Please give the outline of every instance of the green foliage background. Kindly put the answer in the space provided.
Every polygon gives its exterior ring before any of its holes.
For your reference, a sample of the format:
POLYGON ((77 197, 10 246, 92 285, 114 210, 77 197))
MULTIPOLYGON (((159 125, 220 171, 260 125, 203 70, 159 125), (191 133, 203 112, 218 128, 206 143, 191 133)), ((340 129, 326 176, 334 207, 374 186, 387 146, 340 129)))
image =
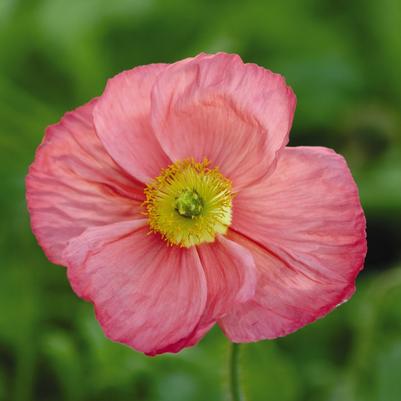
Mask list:
POLYGON ((0 0, 0 401, 134 401, 203 401, 226 400, 227 379, 226 370, 228 343, 218 329, 213 330, 198 346, 178 354, 149 358, 105 339, 94 318, 91 306, 76 298, 70 289, 63 268, 50 265, 31 235, 24 197, 24 177, 46 126, 57 121, 63 113, 100 94, 107 78, 125 69, 152 62, 171 62, 203 51, 214 52, 220 50, 239 53, 245 61, 252 61, 285 75, 299 98, 290 145, 322 145, 332 147, 346 156, 359 187, 368 222, 369 251, 365 270, 358 280, 358 290, 353 299, 322 320, 283 339, 242 346, 242 384, 249 401, 399 401, 401 397, 401 26, 401 2, 397 0, 277 0, 271 1, 111 0, 0 0))

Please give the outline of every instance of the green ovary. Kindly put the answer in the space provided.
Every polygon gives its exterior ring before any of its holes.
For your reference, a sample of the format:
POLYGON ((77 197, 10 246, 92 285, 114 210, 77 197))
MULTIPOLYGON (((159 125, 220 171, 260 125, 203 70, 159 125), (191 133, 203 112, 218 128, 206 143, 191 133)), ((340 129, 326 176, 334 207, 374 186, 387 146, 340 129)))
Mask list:
POLYGON ((203 209, 203 201, 197 192, 193 189, 184 189, 176 198, 175 209, 179 215, 188 218, 193 218, 200 215, 203 209))

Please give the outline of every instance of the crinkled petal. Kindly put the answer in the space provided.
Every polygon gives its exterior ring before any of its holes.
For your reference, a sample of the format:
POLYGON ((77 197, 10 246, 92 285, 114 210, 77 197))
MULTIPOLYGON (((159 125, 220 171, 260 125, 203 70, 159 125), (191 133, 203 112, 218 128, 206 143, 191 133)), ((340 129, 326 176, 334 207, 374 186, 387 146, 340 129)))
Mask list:
POLYGON ((213 166, 219 166, 221 172, 233 181, 236 190, 265 176, 274 164, 277 152, 287 143, 295 107, 295 96, 282 77, 254 64, 244 64, 239 56, 220 53, 215 55, 201 55, 189 61, 178 62, 169 66, 158 77, 152 91, 152 124, 156 135, 166 154, 174 161, 192 157, 197 160, 209 159, 213 166))
POLYGON ((133 179, 113 162, 96 135, 92 122, 92 113, 96 99, 85 105, 65 115, 60 122, 47 128, 45 137, 36 154, 35 159, 29 170, 26 182, 27 202, 30 213, 32 229, 40 244, 51 261, 58 264, 66 264, 61 254, 70 238, 78 237, 86 228, 139 217, 140 204, 143 200, 143 185, 133 179))
POLYGON ((252 298, 255 292, 256 278, 256 273, 255 264, 251 253, 245 248, 221 235, 219 235, 214 243, 204 244, 197 247, 201 262, 205 272, 207 282, 208 296, 207 305, 203 317, 205 323, 209 323, 225 315, 232 309, 235 304, 242 303, 252 298))
POLYGON ((279 160, 275 171, 270 177, 261 183, 240 193, 235 200, 231 238, 252 251, 260 275, 254 299, 237 307, 236 311, 221 320, 220 324, 227 335, 234 341, 252 341, 285 335, 324 315, 351 296, 355 288, 354 282, 363 265, 366 252, 365 218, 360 203, 357 189, 344 159, 329 149, 301 147, 297 148, 286 148, 279 160))
POLYGON ((150 121, 150 97, 151 89, 157 77, 165 68, 166 64, 152 64, 145 66, 137 67, 119 74, 109 80, 106 87, 95 108, 94 115, 94 121, 97 132, 102 142, 109 153, 117 163, 133 176, 145 183, 152 179, 160 174, 160 170, 168 165, 170 161, 163 151, 153 133, 150 121))
POLYGON ((176 352, 185 347, 192 346, 196 344, 212 327, 216 321, 232 311, 236 306, 251 299, 254 295, 256 286, 256 272, 254 260, 252 254, 247 249, 236 243, 220 235, 214 243, 204 244, 197 247, 198 253, 206 276, 207 286, 207 299, 206 306, 199 323, 190 335, 169 348, 176 352))
POLYGON ((107 336, 112 340, 124 343, 142 352, 153 355, 161 352, 158 350, 171 351, 168 346, 186 337, 194 330, 204 310, 207 296, 205 275, 195 248, 168 247, 158 235, 149 235, 145 219, 89 229, 78 238, 71 241, 65 253, 68 264, 68 277, 75 292, 83 298, 92 302, 95 306, 97 318, 107 336))

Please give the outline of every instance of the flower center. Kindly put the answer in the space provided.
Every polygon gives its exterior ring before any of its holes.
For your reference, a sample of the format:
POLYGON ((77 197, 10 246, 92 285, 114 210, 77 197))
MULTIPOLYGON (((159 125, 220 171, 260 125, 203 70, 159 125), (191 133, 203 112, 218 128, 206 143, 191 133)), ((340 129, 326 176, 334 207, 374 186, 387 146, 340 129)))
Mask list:
POLYGON ((201 164, 191 159, 181 161, 177 161, 161 171, 161 174, 150 182, 145 189, 146 200, 144 204, 151 231, 160 233, 169 244, 184 247, 189 247, 206 242, 213 242, 217 234, 225 234, 231 222, 232 193, 231 186, 231 181, 224 177, 217 168, 208 168, 209 162, 205 159, 201 164))

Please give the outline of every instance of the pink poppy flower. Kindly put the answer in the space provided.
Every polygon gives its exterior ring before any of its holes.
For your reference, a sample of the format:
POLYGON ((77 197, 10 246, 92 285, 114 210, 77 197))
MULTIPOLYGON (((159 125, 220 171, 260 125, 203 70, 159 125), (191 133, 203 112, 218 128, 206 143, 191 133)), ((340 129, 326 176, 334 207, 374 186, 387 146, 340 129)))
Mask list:
POLYGON ((286 147, 295 109, 295 96, 282 77, 254 64, 244 64, 239 56, 220 53, 215 55, 203 54, 171 64, 155 64, 134 68, 110 79, 102 95, 63 117, 60 122, 48 128, 27 176, 27 199, 33 232, 51 262, 66 266, 71 287, 78 295, 94 304, 97 318, 108 337, 150 355, 177 351, 197 343, 216 322, 233 342, 247 342, 284 336, 323 316, 353 295, 357 273, 362 269, 366 251, 365 220, 354 181, 344 159, 332 150, 320 147, 286 147))

